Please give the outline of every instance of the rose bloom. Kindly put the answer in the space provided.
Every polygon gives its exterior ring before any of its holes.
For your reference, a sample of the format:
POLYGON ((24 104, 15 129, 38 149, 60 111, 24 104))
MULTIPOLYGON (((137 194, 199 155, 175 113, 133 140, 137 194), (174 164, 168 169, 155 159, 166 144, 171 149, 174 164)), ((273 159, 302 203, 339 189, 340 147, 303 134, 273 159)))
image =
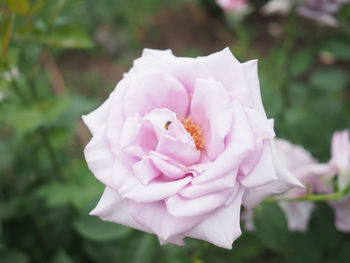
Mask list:
MULTIPOLYGON (((335 13, 337 13, 344 3, 350 2, 347 0, 296 0, 295 3, 297 7, 296 9, 299 15, 306 17, 320 24, 331 26, 338 26, 338 22, 334 16, 335 13)), ((292 8, 294 2, 290 0, 270 0, 264 5, 262 9, 262 13, 266 15, 277 13, 284 15, 288 14, 292 8)))
POLYGON ((183 240, 186 236, 208 241, 220 247, 231 248, 233 242, 241 233, 239 222, 241 203, 248 207, 253 207, 270 194, 280 193, 296 186, 303 187, 300 183, 279 161, 274 150, 273 141, 275 134, 271 122, 267 118, 261 101, 256 59, 242 64, 237 61, 228 48, 222 51, 205 57, 189 58, 175 57, 170 50, 164 51, 145 49, 141 57, 135 60, 132 68, 123 78, 109 97, 100 107, 82 118, 94 136, 85 148, 85 158, 90 169, 106 188, 97 206, 91 213, 105 220, 114 222, 157 235, 161 243, 172 243, 184 246, 183 240))
MULTIPOLYGON (((309 191, 315 193, 324 193, 327 189, 325 183, 334 176, 334 169, 329 165, 320 163, 306 150, 302 146, 296 145, 282 139, 275 139, 276 148, 282 161, 286 166, 304 185, 308 185, 309 191)), ((314 207, 314 202, 308 201, 298 201, 292 202, 280 201, 279 204, 285 214, 287 220, 289 231, 299 231, 303 232, 307 230, 309 220, 314 207)), ((278 197, 291 198, 305 196, 308 190, 304 189, 293 189, 278 197)))
MULTIPOLYGON (((336 169, 337 177, 337 184, 340 189, 345 189, 349 185, 350 181, 350 145, 349 134, 347 130, 340 132, 335 132, 332 139, 332 157, 329 163, 336 169)), ((338 230, 346 232, 350 232, 350 199, 349 194, 343 198, 339 200, 328 202, 334 208, 335 214, 335 224, 338 230)))
POLYGON ((247 5, 247 0, 216 0, 217 4, 225 11, 227 12, 234 11, 239 12, 245 9, 247 5))

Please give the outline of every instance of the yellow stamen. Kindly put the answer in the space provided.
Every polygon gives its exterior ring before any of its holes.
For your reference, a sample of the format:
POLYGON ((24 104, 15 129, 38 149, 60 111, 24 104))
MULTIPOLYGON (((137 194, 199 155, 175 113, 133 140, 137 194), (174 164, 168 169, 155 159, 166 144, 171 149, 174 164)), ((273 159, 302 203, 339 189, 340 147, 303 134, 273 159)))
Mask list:
POLYGON ((203 137, 202 130, 200 127, 200 126, 194 124, 191 116, 187 117, 189 118, 183 119, 182 118, 181 122, 186 130, 187 130, 192 137, 196 145, 196 148, 199 150, 203 149, 204 147, 203 137))

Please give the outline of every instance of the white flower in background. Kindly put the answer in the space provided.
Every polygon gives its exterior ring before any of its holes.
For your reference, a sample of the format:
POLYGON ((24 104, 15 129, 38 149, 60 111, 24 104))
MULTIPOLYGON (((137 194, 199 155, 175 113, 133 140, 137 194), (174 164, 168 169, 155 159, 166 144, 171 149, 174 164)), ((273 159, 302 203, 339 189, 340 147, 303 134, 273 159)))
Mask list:
MULTIPOLYGON (((350 144, 349 133, 346 129, 345 131, 335 132, 332 139, 332 157, 330 163, 336 170, 338 174, 337 179, 337 184, 340 190, 344 190, 348 186, 350 182, 350 144)), ((333 207, 335 214, 335 224, 336 228, 340 231, 346 232, 350 232, 350 198, 349 194, 343 198, 339 200, 331 201, 328 203, 333 207)))
POLYGON ((217 3, 224 11, 229 12, 242 12, 247 6, 247 0, 216 0, 217 3))
POLYGON ((343 3, 349 2, 349 0, 294 0, 296 1, 286 0, 272 0, 263 6, 262 11, 263 14, 268 15, 279 13, 280 14, 285 15, 289 13, 293 5, 293 1, 296 4, 297 11, 299 15, 306 17, 315 21, 321 24, 332 26, 337 26, 338 24, 337 20, 333 16, 341 7, 343 3))
MULTIPOLYGON (((332 171, 332 167, 327 164, 321 164, 306 150, 302 147, 298 145, 294 145, 287 141, 280 139, 275 140, 276 149, 279 154, 281 160, 286 166, 304 185, 308 185, 310 190, 316 192, 320 190, 320 185, 324 181, 322 177, 331 177, 335 174, 332 171)), ((309 201, 297 202, 286 202, 282 201, 278 203, 286 215, 288 226, 291 231, 306 231, 311 214, 314 207, 314 203, 309 201)), ((307 195, 307 189, 292 189, 280 197, 297 197, 307 195)))

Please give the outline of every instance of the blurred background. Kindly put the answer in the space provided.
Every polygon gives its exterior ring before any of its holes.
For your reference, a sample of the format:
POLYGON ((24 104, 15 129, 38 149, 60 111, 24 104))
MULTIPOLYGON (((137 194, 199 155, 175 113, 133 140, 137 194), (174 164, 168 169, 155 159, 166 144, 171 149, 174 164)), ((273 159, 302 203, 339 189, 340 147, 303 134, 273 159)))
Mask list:
POLYGON ((282 209, 275 205, 259 205, 255 222, 255 233, 244 232, 230 251, 196 240, 186 239, 186 247, 160 246, 156 237, 115 224, 104 222, 87 214, 97 202, 104 188, 88 169, 83 156, 83 149, 91 136, 81 121, 81 115, 90 112, 106 99, 122 76, 132 65, 133 60, 140 56, 143 48, 172 49, 175 55, 196 57, 218 51, 228 46, 241 62, 255 58, 259 58, 259 71, 263 100, 268 116, 274 118, 277 135, 305 147, 320 161, 328 161, 330 156, 330 144, 332 132, 350 128, 350 4, 343 0, 297 1, 256 0, 239 7, 220 6, 213 0, 66 0, 0 0, 0 252, 0 263, 7 263, 136 262, 168 262, 173 263, 230 262, 241 263, 258 262, 329 263, 350 262, 350 235, 339 232, 334 228, 334 212, 325 204, 318 204, 306 233, 289 233, 282 209), (325 2, 332 2, 336 8, 326 8, 325 2))

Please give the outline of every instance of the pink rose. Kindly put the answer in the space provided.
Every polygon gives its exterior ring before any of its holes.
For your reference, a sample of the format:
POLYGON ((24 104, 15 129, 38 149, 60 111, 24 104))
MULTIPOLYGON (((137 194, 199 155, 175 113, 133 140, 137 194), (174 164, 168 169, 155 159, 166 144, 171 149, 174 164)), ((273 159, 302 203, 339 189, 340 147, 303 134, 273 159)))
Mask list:
POLYGON ((241 11, 245 9, 247 5, 247 0, 216 0, 217 4, 224 10, 227 12, 234 11, 241 11))
POLYGON ((273 147, 274 133, 271 122, 266 117, 260 95, 256 60, 240 64, 234 57, 228 48, 222 51, 205 57, 191 58, 175 57, 171 52, 145 49, 141 58, 134 61, 133 67, 118 84, 107 100, 97 109, 82 118, 94 136, 85 149, 85 155, 90 171, 107 187, 97 206, 91 213, 105 220, 121 224, 157 235, 161 243, 172 243, 184 246, 183 238, 187 236, 208 241, 223 248, 231 248, 233 242, 241 233, 239 222, 241 204, 243 196, 245 205, 251 207, 257 204, 270 193, 279 193, 295 186, 301 186, 298 180, 279 163, 273 147))
MULTIPOLYGON (((294 145, 287 141, 282 139, 275 139, 276 148, 282 161, 286 166, 304 185, 308 185, 311 192, 324 192, 324 184, 325 178, 332 177, 332 167, 327 164, 320 164, 309 152, 299 145, 294 145)), ((280 201, 279 204, 286 216, 289 230, 294 231, 306 231, 311 214, 314 207, 314 203, 309 201, 291 202, 280 201)), ((307 195, 306 189, 292 189, 279 197, 298 197, 307 195)))
MULTIPOLYGON (((340 132, 335 132, 332 139, 332 157, 329 163, 336 169, 337 177, 337 184, 340 189, 345 189, 349 185, 350 181, 350 145, 349 134, 347 130, 340 132)), ((349 194, 343 198, 339 200, 328 202, 334 208, 336 220, 335 224, 338 230, 346 232, 350 232, 350 199, 349 194)))
POLYGON ((339 188, 344 189, 350 182, 350 145, 349 134, 347 130, 339 132, 335 132, 332 139, 332 157, 330 163, 333 167, 334 166, 338 174, 337 181, 339 188))

